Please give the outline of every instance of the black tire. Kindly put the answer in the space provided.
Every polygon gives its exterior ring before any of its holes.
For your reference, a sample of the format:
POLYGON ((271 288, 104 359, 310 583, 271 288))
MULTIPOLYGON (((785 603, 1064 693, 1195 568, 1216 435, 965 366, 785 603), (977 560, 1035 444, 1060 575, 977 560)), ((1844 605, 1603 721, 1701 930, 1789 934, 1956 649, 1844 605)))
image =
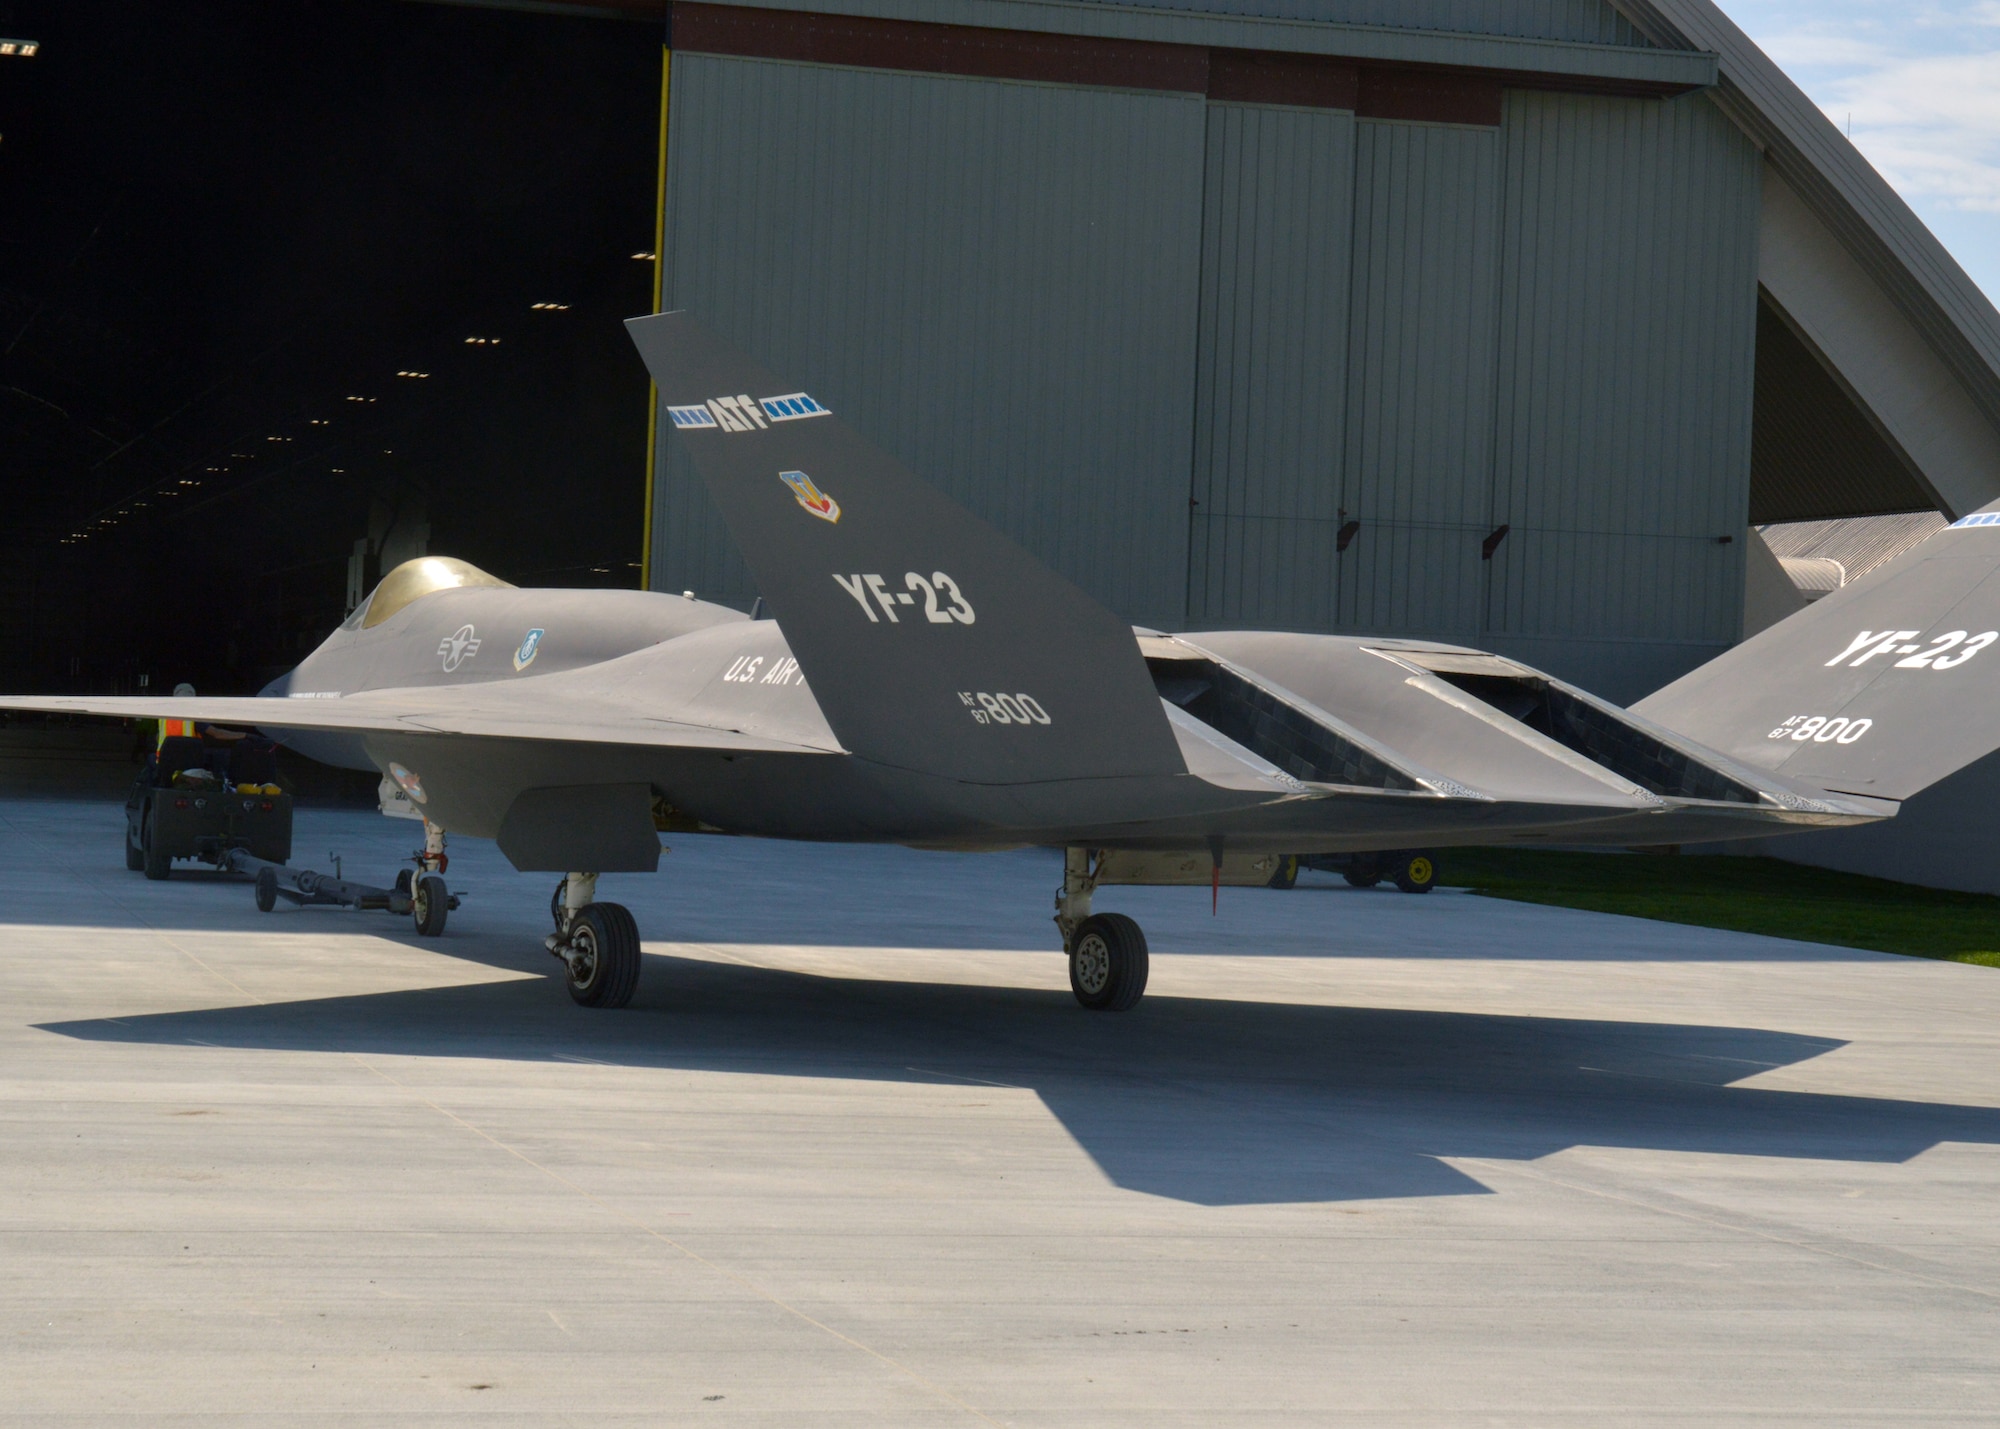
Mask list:
POLYGON ((1435 857, 1427 851, 1415 851, 1400 862, 1394 875, 1394 882, 1401 892, 1412 894, 1428 893, 1435 884, 1437 874, 1435 857))
POLYGON ((550 910, 553 923, 558 935, 564 930, 568 878, 564 876, 556 885, 550 901, 550 910))
POLYGON ((149 813, 146 824, 142 864, 144 875, 148 880, 158 881, 170 878, 172 859, 158 845, 155 814, 149 813))
POLYGON ((395 891, 407 897, 411 895, 413 891, 415 872, 411 869, 406 868, 398 871, 394 883, 395 891))
POLYGON ((1295 855, 1283 856, 1276 871, 1268 882, 1267 887, 1279 890, 1288 890, 1295 887, 1301 866, 1300 858, 1295 855))
POLYGON ((1149 963, 1147 943, 1141 928, 1132 918, 1119 914, 1099 914, 1083 920, 1070 940, 1068 953, 1071 988, 1081 1006, 1094 1011, 1126 1011, 1137 1005, 1148 981, 1149 963))
POLYGON ((1381 874, 1374 862, 1370 862, 1353 864, 1343 871, 1344 880, 1353 887, 1365 889, 1375 887, 1381 880, 1381 874))
POLYGON ((444 878, 436 873, 425 873, 413 881, 411 894, 412 902, 411 914, 416 931, 420 936, 437 937, 443 932, 449 907, 449 894, 444 878))
POLYGON ((570 945, 588 953, 580 968, 565 959, 570 995, 581 1006, 609 1009, 625 1007, 631 1000, 638 984, 641 962, 639 935, 632 914, 621 905, 600 902, 586 905, 574 913, 569 930, 570 945))
POLYGON ((123 839, 125 850, 125 862, 128 871, 140 871, 145 867, 144 851, 134 842, 129 819, 123 839))
POLYGON ((255 880, 254 898, 257 909, 261 912, 269 913, 274 909, 277 899, 277 884, 274 869, 264 868, 259 870, 255 880))

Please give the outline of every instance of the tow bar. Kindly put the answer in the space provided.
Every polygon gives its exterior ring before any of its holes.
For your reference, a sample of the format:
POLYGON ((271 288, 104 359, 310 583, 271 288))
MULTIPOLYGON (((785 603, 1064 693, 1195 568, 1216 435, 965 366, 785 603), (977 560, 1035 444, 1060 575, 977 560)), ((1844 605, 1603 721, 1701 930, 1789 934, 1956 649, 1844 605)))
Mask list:
POLYGON ((260 911, 271 912, 280 897, 295 905, 339 906, 411 916, 422 934, 434 936, 442 931, 446 913, 460 907, 460 895, 449 893, 440 873, 403 874, 395 887, 379 887, 256 858, 240 847, 224 851, 218 865, 222 870, 254 876, 256 904, 260 911))

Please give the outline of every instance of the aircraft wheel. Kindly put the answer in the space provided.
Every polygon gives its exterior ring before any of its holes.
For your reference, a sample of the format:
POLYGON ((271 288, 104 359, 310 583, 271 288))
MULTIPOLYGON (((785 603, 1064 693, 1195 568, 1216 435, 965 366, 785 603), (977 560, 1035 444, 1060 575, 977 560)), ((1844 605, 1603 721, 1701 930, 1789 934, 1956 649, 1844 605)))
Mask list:
POLYGON ((1071 987, 1078 1001, 1088 1010, 1125 1011, 1136 1005, 1144 992, 1149 973, 1148 947, 1142 930, 1132 918, 1119 914, 1098 914, 1084 920, 1072 935, 1068 952, 1071 987))
POLYGON ((158 881, 167 879, 171 872, 172 859, 158 845, 156 815, 149 815, 146 827, 142 864, 144 875, 148 880, 158 881))
POLYGON ((413 894, 415 874, 412 869, 406 868, 398 871, 394 883, 395 891, 407 897, 413 894))
POLYGON ((1411 854, 1398 868, 1394 876, 1395 885, 1404 893, 1417 894, 1428 893, 1434 885, 1436 877, 1436 865, 1433 856, 1425 851, 1411 854))
POLYGON ((134 842, 128 820, 123 839, 125 850, 125 863, 128 871, 138 871, 144 869, 145 861, 143 850, 134 842))
POLYGON ((568 935, 569 955, 564 958, 570 995, 581 1006, 617 1009, 628 1004, 635 992, 640 970, 640 942, 635 922, 629 911, 621 905, 599 902, 585 905, 571 918, 568 935))
POLYGON ((436 937, 444 930, 449 904, 449 893, 444 879, 436 873, 426 873, 414 880, 411 893, 412 902, 411 915, 418 935, 436 937))
POLYGON ((277 899, 277 884, 274 870, 268 868, 260 869, 256 877, 254 895, 256 907, 261 912, 269 913, 274 909, 277 899))

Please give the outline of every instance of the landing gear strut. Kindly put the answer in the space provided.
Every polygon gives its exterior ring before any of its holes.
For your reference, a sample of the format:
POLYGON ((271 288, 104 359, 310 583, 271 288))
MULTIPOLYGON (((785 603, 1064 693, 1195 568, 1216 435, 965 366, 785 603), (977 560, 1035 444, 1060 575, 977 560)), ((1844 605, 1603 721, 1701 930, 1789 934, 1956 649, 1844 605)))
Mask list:
POLYGON ((1072 847, 1065 852, 1064 882, 1056 897, 1056 920, 1068 957, 1071 989, 1082 1007, 1097 1011, 1126 1011, 1136 1005, 1145 991, 1149 969, 1148 948, 1143 932, 1134 920, 1122 914, 1092 914, 1091 903, 1095 885, 1095 866, 1091 850, 1072 847))
POLYGON ((452 903, 443 874, 449 862, 445 849, 445 831, 426 818, 424 822, 425 847, 414 856, 415 874, 399 874, 397 882, 398 891, 409 893, 411 901, 411 915, 416 932, 423 936, 438 936, 443 932, 447 914, 452 903))
POLYGON ((556 929, 544 942, 549 951, 565 964, 569 992, 578 1005, 616 1009, 628 1005, 636 989, 640 970, 640 943, 635 921, 629 911, 619 904, 595 901, 596 873, 572 872, 558 884, 550 906, 556 929))

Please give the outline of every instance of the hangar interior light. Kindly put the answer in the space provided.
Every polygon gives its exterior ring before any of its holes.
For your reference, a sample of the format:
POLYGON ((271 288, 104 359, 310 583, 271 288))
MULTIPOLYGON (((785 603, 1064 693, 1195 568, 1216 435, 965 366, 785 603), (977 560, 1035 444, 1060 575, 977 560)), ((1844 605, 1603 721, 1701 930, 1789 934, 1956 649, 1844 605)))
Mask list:
POLYGON ((0 39, 0 56, 33 57, 39 52, 39 42, 31 40, 10 39, 0 39))

